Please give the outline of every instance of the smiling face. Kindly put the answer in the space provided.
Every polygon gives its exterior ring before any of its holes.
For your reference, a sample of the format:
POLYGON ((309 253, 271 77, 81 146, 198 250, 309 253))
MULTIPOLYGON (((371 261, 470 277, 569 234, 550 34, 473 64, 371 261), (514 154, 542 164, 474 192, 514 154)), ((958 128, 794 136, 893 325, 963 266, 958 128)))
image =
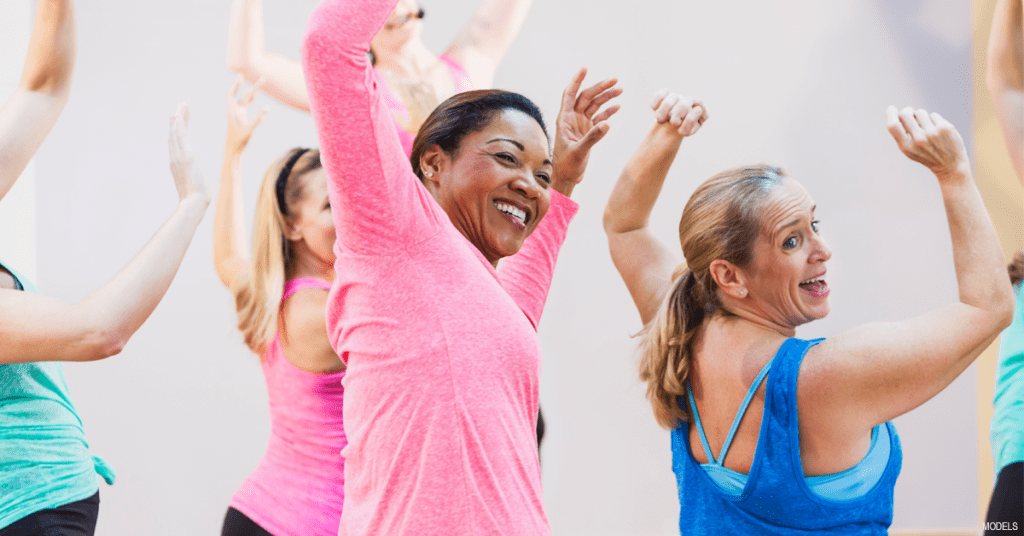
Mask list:
POLYGON ((287 236, 299 264, 333 266, 335 259, 334 246, 336 235, 331 206, 328 197, 328 187, 325 171, 321 166, 291 180, 302 181, 302 198, 290 203, 287 236))
POLYGON ((528 115, 513 108, 496 112, 491 121, 481 130, 467 134, 451 156, 435 145, 425 151, 421 160, 425 171, 432 173, 425 181, 428 189, 459 231, 493 264, 503 257, 515 254, 546 213, 550 202, 550 184, 553 171, 547 138, 541 126, 528 115))
POLYGON ((761 231, 754 243, 751 263, 741 270, 749 296, 744 306, 772 324, 790 329, 813 320, 824 318, 830 312, 829 297, 830 290, 825 280, 826 262, 831 258, 831 251, 819 233, 818 223, 815 219, 815 204, 805 189, 796 180, 784 179, 772 193, 763 213, 761 231))

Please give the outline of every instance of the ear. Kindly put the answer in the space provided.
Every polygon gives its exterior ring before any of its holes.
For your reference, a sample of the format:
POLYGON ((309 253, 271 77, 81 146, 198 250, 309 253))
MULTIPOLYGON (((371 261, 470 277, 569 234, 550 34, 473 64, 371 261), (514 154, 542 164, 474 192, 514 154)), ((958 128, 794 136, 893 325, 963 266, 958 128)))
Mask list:
POLYGON ((439 145, 435 144, 424 151, 420 158, 420 170, 426 182, 436 186, 440 184, 440 174, 450 167, 450 158, 439 145))
POLYGON ((724 294, 735 299, 741 300, 747 297, 749 291, 746 287, 745 274, 737 267, 731 263, 720 259, 715 259, 711 264, 709 269, 710 275, 724 294))
POLYGON ((304 238, 300 228, 295 223, 293 218, 288 218, 285 222, 283 233, 286 240, 295 242, 304 238))

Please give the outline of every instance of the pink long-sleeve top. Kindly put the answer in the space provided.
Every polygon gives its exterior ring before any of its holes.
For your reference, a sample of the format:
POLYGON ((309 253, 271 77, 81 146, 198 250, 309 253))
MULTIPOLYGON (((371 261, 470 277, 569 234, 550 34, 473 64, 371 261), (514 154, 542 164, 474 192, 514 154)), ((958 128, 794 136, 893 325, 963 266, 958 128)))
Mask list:
POLYGON ((303 65, 320 141, 337 231, 336 279, 328 301, 328 331, 335 349, 348 366, 345 381, 345 500, 339 535, 550 535, 543 506, 535 432, 540 354, 536 331, 559 249, 577 205, 554 191, 549 212, 516 255, 505 259, 497 272, 463 235, 417 179, 401 149, 389 112, 381 99, 364 52, 394 5, 394 0, 324 0, 312 15, 303 47, 303 65))

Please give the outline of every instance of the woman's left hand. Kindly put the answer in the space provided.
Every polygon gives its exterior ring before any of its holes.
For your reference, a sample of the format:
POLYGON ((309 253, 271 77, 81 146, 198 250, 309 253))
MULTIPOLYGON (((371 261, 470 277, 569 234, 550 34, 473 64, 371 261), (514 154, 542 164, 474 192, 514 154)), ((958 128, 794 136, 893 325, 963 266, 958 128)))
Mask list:
POLYGON ((557 118, 554 147, 554 173, 552 187, 568 197, 576 185, 582 180, 587 164, 591 148, 606 135, 610 128, 606 120, 619 110, 619 105, 613 105, 601 110, 603 105, 623 92, 620 88, 614 87, 618 79, 611 78, 596 84, 580 92, 580 87, 588 71, 584 67, 575 76, 563 93, 561 108, 557 118))

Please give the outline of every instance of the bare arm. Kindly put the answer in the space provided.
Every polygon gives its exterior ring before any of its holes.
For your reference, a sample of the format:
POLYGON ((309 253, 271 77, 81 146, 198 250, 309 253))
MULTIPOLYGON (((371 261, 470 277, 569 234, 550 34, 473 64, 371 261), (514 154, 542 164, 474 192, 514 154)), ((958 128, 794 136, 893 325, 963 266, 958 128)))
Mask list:
POLYGON ((644 324, 653 319, 670 285, 673 271, 679 263, 677 256, 649 230, 649 217, 684 137, 694 134, 708 117, 706 109, 701 101, 668 93, 667 88, 655 95, 651 105, 655 110, 657 122, 627 164, 613 190, 604 213, 604 225, 613 261, 631 294, 644 324))
MULTIPOLYGON (((814 421, 809 427, 831 430, 839 436, 863 434, 872 427, 910 411, 936 395, 962 373, 1011 321, 1014 300, 996 233, 972 176, 965 148, 955 128, 937 114, 906 108, 897 115, 895 108, 889 108, 889 129, 900 148, 908 157, 925 165, 935 173, 942 193, 952 242, 955 268, 959 290, 959 301, 916 318, 901 322, 865 325, 828 340, 810 351, 801 371, 798 395, 802 421, 807 417, 814 421)), ((910 282, 914 281, 913 273, 898 273, 910 282)))
POLYGON ((261 89, 276 100, 303 111, 309 111, 309 101, 300 61, 275 53, 268 53, 265 48, 263 9, 262 0, 233 0, 229 32, 227 62, 230 69, 243 75, 252 84, 262 79, 261 89))
POLYGON ((254 86, 239 98, 235 97, 242 81, 240 76, 229 93, 228 106, 228 125, 219 191, 214 218, 214 263, 219 278, 224 285, 230 289, 240 274, 246 270, 250 262, 245 234, 244 215, 240 175, 239 171, 242 155, 255 129, 266 115, 267 109, 261 110, 250 123, 247 117, 247 108, 251 103, 259 86, 254 86))
POLYGON ((1024 184, 1024 0, 999 0, 997 4, 988 46, 988 64, 987 83, 1018 179, 1024 184))
POLYGON ((466 70, 476 87, 487 88, 492 86, 494 75, 500 62, 521 28, 530 6, 532 0, 484 0, 468 24, 463 28, 450 45, 446 53, 458 61, 466 70))
POLYGON ((39 0, 30 40, 29 50, 18 87, 0 111, 0 199, 8 192, 56 121, 68 98, 75 58, 75 36, 73 0, 39 0))
POLYGON ((128 265, 110 281, 77 304, 70 305, 55 299, 19 291, 0 289, 0 363, 48 361, 84 361, 100 359, 116 354, 153 311, 167 290, 209 203, 209 198, 198 165, 186 139, 187 109, 181 106, 172 120, 170 141, 171 168, 179 194, 179 204, 172 215, 128 265))

